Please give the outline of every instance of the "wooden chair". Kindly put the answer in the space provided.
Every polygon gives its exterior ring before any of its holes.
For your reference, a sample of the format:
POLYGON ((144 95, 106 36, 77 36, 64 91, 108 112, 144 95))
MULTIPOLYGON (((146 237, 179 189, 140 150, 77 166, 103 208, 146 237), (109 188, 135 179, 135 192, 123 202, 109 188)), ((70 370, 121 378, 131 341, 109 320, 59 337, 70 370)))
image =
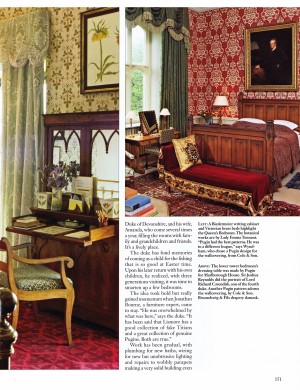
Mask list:
POLYGON ((18 305, 13 313, 12 326, 16 331, 17 327, 19 314, 19 301, 30 301, 35 302, 41 300, 46 300, 50 299, 61 298, 66 300, 65 311, 65 322, 68 344, 72 346, 72 334, 71 327, 72 313, 75 296, 72 281, 66 277, 65 262, 68 268, 73 267, 74 263, 71 258, 64 256, 40 259, 30 259, 19 256, 13 251, 24 248, 25 244, 12 247, 7 239, 3 237, 0 242, 0 250, 7 252, 7 264, 1 261, 0 272, 0 285, 11 290, 18 297, 18 305), (53 264, 60 263, 60 272, 55 271, 42 264, 53 264), (19 263, 15 268, 15 261, 19 263))
POLYGON ((158 125, 155 111, 153 110, 149 110, 151 111, 143 111, 139 112, 140 124, 140 128, 143 134, 144 135, 148 135, 159 132, 158 131, 158 125))
POLYGON ((134 173, 134 168, 135 156, 129 152, 125 150, 125 184, 129 187, 134 188, 134 178, 135 180, 134 173))
POLYGON ((159 143, 156 145, 151 146, 145 149, 146 160, 146 164, 145 167, 148 168, 148 155, 155 155, 157 159, 158 157, 160 152, 160 148, 165 145, 172 143, 172 139, 174 138, 174 129, 166 129, 162 130, 159 130, 160 137, 159 139, 159 143))

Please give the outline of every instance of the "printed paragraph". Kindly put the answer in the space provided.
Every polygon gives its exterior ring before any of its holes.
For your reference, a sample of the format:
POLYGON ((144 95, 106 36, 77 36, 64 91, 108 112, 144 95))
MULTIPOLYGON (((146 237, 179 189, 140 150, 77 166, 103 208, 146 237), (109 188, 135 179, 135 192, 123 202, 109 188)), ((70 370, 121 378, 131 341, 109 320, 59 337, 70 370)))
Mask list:
POLYGON ((198 299, 231 300, 249 300, 258 299, 259 287, 258 276, 258 265, 256 264, 209 264, 199 264, 198 269, 198 299))
POLYGON ((222 258, 258 258, 259 232, 259 222, 228 222, 224 223, 220 222, 198 222, 198 257, 215 258, 215 257, 222 258))
POLYGON ((188 222, 126 222, 125 279, 124 293, 125 317, 125 370, 192 370, 192 252, 188 246, 174 245, 183 242, 192 243, 192 225, 188 222))

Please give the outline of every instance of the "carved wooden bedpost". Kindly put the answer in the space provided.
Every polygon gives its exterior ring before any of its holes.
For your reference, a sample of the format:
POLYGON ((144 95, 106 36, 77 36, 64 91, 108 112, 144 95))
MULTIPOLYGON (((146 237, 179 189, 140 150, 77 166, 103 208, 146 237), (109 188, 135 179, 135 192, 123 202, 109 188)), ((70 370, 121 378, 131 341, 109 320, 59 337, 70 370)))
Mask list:
POLYGON ((273 194, 274 175, 273 169, 274 167, 274 145, 275 135, 274 122, 272 121, 267 121, 266 132, 266 139, 267 155, 266 168, 266 172, 269 176, 271 179, 271 184, 272 188, 271 189, 273 194))
POLYGON ((17 302, 17 296, 8 289, 4 288, 0 288, 0 370, 10 370, 10 357, 14 352, 13 345, 17 339, 18 334, 12 327, 7 320, 9 316, 15 309, 17 302))
POLYGON ((243 113, 243 107, 242 103, 243 97, 244 96, 243 92, 240 92, 238 95, 238 117, 241 118, 244 116, 243 113))
POLYGON ((188 117, 188 134, 187 134, 188 136, 192 134, 193 117, 193 116, 191 113, 188 117))

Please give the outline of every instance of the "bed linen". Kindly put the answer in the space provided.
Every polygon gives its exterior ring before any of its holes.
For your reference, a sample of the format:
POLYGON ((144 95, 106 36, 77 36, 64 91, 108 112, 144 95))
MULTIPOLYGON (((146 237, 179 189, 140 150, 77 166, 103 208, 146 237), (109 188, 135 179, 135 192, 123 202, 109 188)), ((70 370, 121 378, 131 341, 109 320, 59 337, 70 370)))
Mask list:
MULTIPOLYGON (((274 147, 274 170, 273 175, 275 180, 273 190, 275 191, 282 186, 281 179, 291 172, 294 171, 299 163, 300 158, 299 145, 298 137, 295 131, 292 130, 288 127, 283 125, 275 124, 274 127, 275 134, 274 147)), ((252 123, 245 121, 238 121, 231 126, 236 127, 240 129, 248 129, 250 128, 260 130, 265 128, 265 124, 260 124, 252 123)))
POLYGON ((233 168, 207 164, 205 163, 192 166, 183 171, 180 169, 173 143, 161 148, 158 165, 159 174, 169 188, 179 191, 184 192, 203 198, 227 204, 233 204, 246 210, 251 215, 263 215, 265 210, 272 202, 272 196, 270 192, 270 184, 268 175, 233 168))

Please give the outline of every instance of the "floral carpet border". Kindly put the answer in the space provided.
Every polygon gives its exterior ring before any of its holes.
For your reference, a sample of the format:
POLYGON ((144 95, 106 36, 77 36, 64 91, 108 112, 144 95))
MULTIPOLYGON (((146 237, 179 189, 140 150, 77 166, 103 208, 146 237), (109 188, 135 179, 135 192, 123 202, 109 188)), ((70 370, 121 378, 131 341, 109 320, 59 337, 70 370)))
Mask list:
MULTIPOLYGON (((178 178, 168 171, 164 171, 164 179, 166 185, 173 189, 188 193, 195 196, 227 204, 231 204, 242 208, 248 211, 249 214, 253 216, 258 215, 264 215, 265 210, 271 205, 273 201, 271 195, 265 195, 258 205, 258 210, 254 207, 251 193, 212 186, 201 183, 194 182, 186 179, 178 178)), ((160 177, 162 176, 160 171, 160 177)))

